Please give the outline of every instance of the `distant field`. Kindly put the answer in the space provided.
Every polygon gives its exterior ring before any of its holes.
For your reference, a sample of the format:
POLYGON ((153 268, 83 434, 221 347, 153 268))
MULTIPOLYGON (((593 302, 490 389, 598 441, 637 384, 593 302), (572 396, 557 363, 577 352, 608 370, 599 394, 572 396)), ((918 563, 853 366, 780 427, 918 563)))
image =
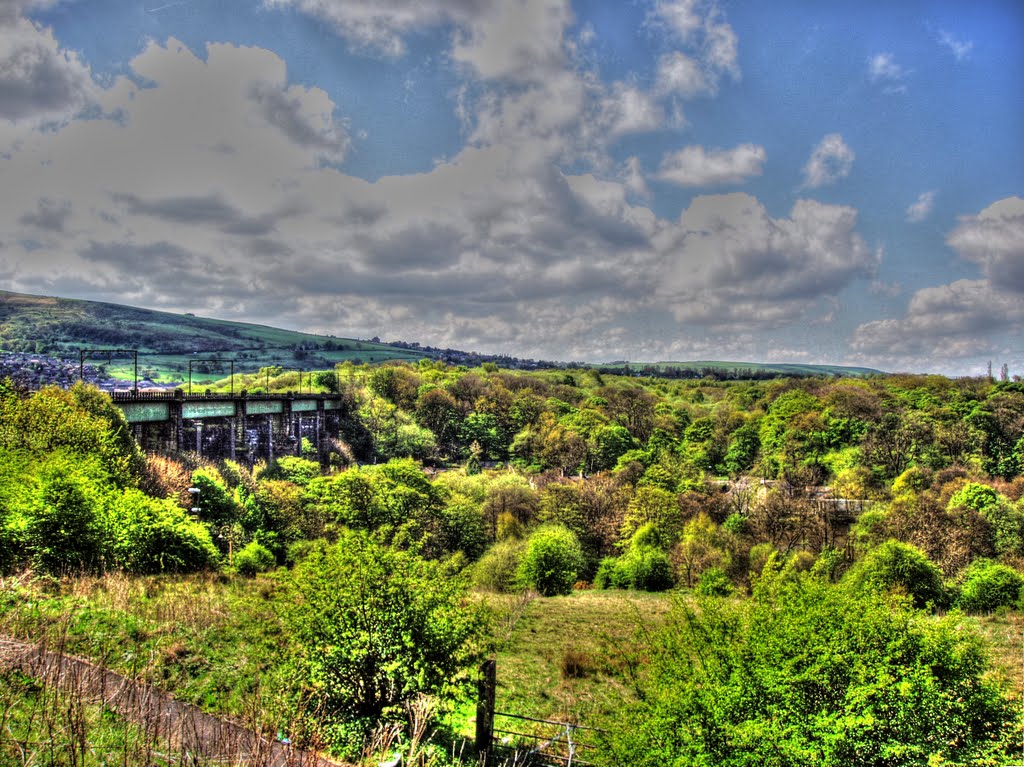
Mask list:
POLYGON ((661 361, 657 362, 615 362, 594 366, 600 369, 609 369, 618 370, 627 366, 632 370, 639 372, 654 369, 665 371, 672 370, 686 371, 697 374, 710 370, 721 371, 731 374, 752 372, 762 374, 788 376, 862 376, 882 374, 879 370, 869 368, 829 365, 770 363, 738 362, 725 361, 661 361))
MULTIPOLYGON (((139 354, 139 376, 161 382, 187 380, 190 360, 221 358, 234 361, 236 373, 253 371, 275 365, 289 370, 329 369, 339 362, 379 362, 389 360, 418 360, 426 354, 374 342, 305 333, 260 325, 171 313, 107 303, 29 295, 0 291, 0 350, 34 353, 77 360, 81 349, 136 349, 139 354)), ((92 365, 105 365, 110 376, 132 378, 133 370, 130 358, 95 353, 88 359, 92 365)), ((205 367, 193 364, 193 381, 210 381, 227 377, 230 365, 211 362, 205 367)))

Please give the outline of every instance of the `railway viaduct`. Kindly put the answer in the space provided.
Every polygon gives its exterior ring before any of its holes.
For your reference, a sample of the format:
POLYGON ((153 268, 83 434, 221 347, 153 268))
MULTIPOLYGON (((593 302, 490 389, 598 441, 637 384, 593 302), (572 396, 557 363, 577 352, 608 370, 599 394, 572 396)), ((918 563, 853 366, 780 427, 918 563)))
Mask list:
POLYGON ((145 450, 163 452, 194 451, 204 456, 240 460, 251 464, 260 459, 271 460, 279 455, 300 455, 303 437, 315 445, 321 463, 326 463, 329 443, 339 436, 345 403, 342 395, 289 393, 285 394, 185 394, 181 389, 170 392, 113 392, 112 401, 123 412, 137 442, 145 450))

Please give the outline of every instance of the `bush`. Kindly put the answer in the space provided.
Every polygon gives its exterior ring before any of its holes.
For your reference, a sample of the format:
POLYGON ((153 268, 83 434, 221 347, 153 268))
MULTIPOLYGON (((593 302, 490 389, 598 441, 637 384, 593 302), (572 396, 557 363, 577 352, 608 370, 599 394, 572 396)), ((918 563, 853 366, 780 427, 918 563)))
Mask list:
POLYGON ((271 551, 256 541, 252 541, 239 551, 234 557, 234 568, 240 574, 252 577, 258 573, 269 571, 276 565, 276 558, 271 551))
POLYGON ((934 607, 945 606, 947 599, 940 569, 919 549, 912 545, 890 540, 872 550, 850 570, 845 580, 855 589, 881 591, 903 591, 911 596, 915 607, 920 608, 930 604, 934 607))
POLYGON ((664 628, 654 637, 648 671, 640 681, 640 700, 622 712, 622 724, 610 737, 608 763, 645 767, 672 765, 835 767, 858 765, 1007 764, 1019 747, 1016 708, 1002 687, 987 675, 986 656, 980 639, 960 617, 932 618, 872 591, 853 592, 810 575, 766 568, 750 601, 699 597, 696 605, 677 600, 664 628))
POLYGON ((474 582, 480 587, 499 592, 513 592, 520 586, 517 575, 525 546, 525 542, 517 539, 506 539, 496 543, 488 549, 473 567, 472 574, 474 582))
POLYGON ((44 476, 26 515, 25 536, 26 548, 31 556, 33 568, 41 572, 56 575, 64 575, 99 568, 102 555, 102 529, 97 512, 101 487, 89 479, 73 472, 62 474, 55 468, 52 475, 44 476))
POLYGON ((383 717, 401 714, 404 704, 425 693, 451 703, 465 689, 478 656, 478 644, 483 632, 483 613, 466 601, 467 583, 443 563, 425 560, 413 554, 379 545, 363 534, 349 532, 334 545, 317 547, 295 568, 292 579, 295 607, 286 617, 305 652, 298 662, 307 680, 310 725, 320 732, 332 747, 350 758, 361 743, 352 733, 364 736, 383 717))
POLYGON ((531 535, 519 566, 518 575, 519 581, 524 587, 536 589, 543 597, 570 593, 584 564, 583 552, 578 540, 573 533, 562 525, 552 524, 540 527, 531 535))
POLYGON ((989 613, 1002 606, 1011 607, 1017 605, 1024 579, 1020 574, 1006 565, 982 559, 974 562, 967 570, 956 606, 965 611, 973 613, 989 613))
POLYGON ((606 558, 601 562, 594 580, 594 587, 602 589, 612 588, 633 589, 655 592, 664 591, 673 587, 674 583, 671 564, 666 553, 659 549, 647 546, 633 546, 626 554, 618 558, 606 558))
POLYGON ((702 573, 695 588, 696 593, 703 596, 724 597, 730 596, 735 593, 735 589, 731 581, 724 571, 718 567, 712 567, 702 573))
POLYGON ((190 572, 215 567, 220 558, 207 527, 193 518, 169 499, 153 499, 134 489, 127 489, 107 502, 105 512, 105 525, 108 551, 113 563, 129 572, 140 574, 154 574, 166 572, 190 572))

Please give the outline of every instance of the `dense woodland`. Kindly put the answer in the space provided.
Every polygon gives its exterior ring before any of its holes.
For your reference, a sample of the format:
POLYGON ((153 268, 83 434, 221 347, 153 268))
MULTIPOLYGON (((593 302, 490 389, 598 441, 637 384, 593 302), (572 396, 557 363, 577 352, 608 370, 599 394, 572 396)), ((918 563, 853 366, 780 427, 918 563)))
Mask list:
POLYGON ((547 598, 581 589, 671 591, 674 606, 668 627, 648 630, 630 682, 636 694, 602 753, 611 764, 994 764, 1019 751, 1020 707, 989 670, 986 650, 963 616, 1018 608, 1024 561, 1024 384, 912 375, 743 381, 640 379, 591 371, 509 372, 491 364, 469 370, 424 360, 418 365, 342 366, 313 375, 316 387, 345 394, 342 436, 322 467, 311 444, 306 455, 255 465, 139 453, 119 412, 102 393, 87 387, 27 394, 8 383, 0 387, 0 562, 4 572, 56 577, 115 571, 144 575, 214 570, 278 579, 289 606, 293 668, 286 697, 296 712, 310 712, 305 736, 340 753, 355 754, 374 726, 423 693, 455 706, 477 660, 495 649, 482 594, 534 591, 547 598))

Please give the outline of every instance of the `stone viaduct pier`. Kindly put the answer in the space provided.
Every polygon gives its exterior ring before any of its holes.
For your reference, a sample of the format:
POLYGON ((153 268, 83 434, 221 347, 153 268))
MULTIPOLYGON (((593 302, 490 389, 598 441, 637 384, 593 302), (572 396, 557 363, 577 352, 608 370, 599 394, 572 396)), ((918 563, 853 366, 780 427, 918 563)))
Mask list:
POLYGON ((189 394, 176 390, 172 392, 114 392, 111 396, 114 404, 122 410, 139 445, 145 450, 161 452, 193 451, 209 457, 226 458, 252 463, 260 459, 270 460, 279 456, 300 454, 304 437, 313 444, 322 463, 326 462, 330 441, 339 436, 345 404, 342 395, 289 393, 285 394, 225 394, 221 393, 189 394))

